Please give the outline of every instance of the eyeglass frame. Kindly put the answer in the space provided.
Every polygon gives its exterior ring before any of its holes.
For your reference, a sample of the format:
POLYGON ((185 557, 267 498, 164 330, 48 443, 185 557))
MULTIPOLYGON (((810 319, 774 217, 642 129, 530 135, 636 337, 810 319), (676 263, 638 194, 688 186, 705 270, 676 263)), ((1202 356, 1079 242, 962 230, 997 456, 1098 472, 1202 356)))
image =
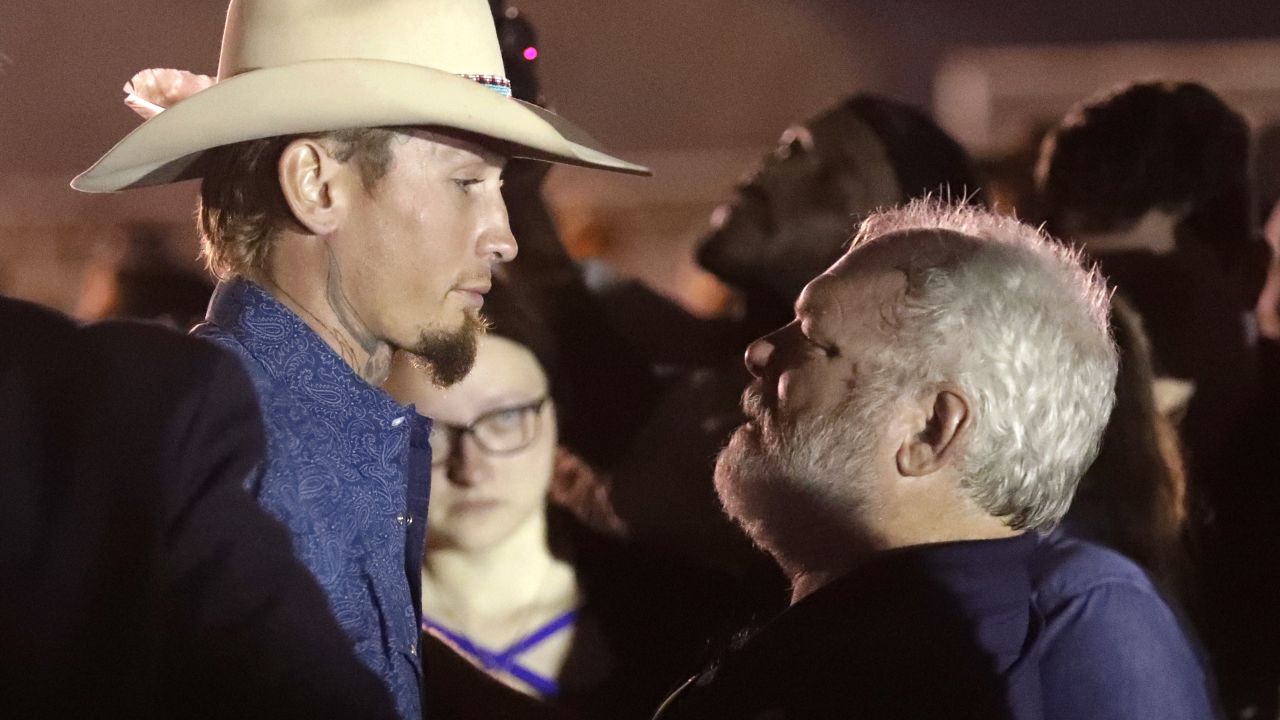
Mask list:
POLYGON ((433 447, 432 467, 442 467, 453 457, 463 438, 468 435, 474 440, 475 444, 484 454, 494 457, 503 457, 513 455, 529 448, 539 437, 542 429, 541 414, 544 407, 551 398, 550 394, 543 394, 539 399, 517 405, 494 408, 481 414, 466 426, 458 425, 436 420, 432 421, 432 435, 440 428, 450 433, 449 452, 442 458, 437 458, 433 447), (528 441, 517 447, 500 451, 495 451, 488 447, 475 432, 477 426, 492 416, 513 411, 532 411, 535 421, 534 430, 528 441))

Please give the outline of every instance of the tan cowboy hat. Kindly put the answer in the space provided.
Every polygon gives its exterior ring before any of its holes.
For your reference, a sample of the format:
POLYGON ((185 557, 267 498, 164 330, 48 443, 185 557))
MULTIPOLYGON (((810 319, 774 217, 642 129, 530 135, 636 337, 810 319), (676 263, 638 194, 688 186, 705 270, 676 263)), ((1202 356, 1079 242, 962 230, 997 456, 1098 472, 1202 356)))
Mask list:
POLYGON ((224 33, 217 82, 188 96, 138 127, 71 183, 74 188, 91 193, 170 183, 199 176, 198 157, 209 149, 250 139, 361 127, 394 126, 440 126, 466 131, 507 143, 511 155, 635 174, 650 174, 647 168, 605 154, 589 136, 553 113, 511 97, 490 8, 484 0, 231 0, 224 33))

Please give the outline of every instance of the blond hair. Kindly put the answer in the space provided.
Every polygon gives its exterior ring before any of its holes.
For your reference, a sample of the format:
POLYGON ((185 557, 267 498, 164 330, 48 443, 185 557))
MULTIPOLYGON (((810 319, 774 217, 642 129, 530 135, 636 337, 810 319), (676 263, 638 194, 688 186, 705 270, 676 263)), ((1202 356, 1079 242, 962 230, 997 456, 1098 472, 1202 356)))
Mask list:
POLYGON ((199 160, 203 176, 197 213, 197 226, 201 241, 202 255, 210 271, 220 279, 268 271, 272 244, 277 231, 293 217, 280 188, 277 168, 282 153, 289 144, 297 139, 311 137, 325 142, 334 158, 341 162, 355 162, 366 190, 371 192, 391 168, 393 157, 390 140, 398 130, 385 128, 358 128, 310 135, 281 136, 247 141, 210 150, 199 160))

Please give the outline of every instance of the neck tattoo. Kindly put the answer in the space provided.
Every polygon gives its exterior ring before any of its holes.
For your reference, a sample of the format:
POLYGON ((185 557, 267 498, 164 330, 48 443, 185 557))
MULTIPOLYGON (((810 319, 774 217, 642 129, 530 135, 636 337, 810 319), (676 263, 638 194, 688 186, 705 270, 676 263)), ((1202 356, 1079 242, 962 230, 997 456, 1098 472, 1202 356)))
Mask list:
POLYGON ((367 324, 361 320, 343 288, 341 268, 331 248, 326 247, 328 255, 328 269, 326 285, 326 301, 344 333, 339 342, 344 346, 340 353, 360 376, 371 384, 380 385, 390 373, 393 351, 389 344, 378 339, 369 329, 367 324), (359 356, 352 345, 352 341, 358 344, 365 360, 362 364, 357 361, 359 356))
POLYGON ((389 375, 394 350, 388 343, 378 340, 359 319, 341 287, 341 272, 330 249, 325 297, 331 313, 337 324, 325 320, 296 298, 270 276, 263 274, 259 279, 285 301, 320 334, 329 340, 334 351, 365 381, 374 385, 380 385, 389 375))

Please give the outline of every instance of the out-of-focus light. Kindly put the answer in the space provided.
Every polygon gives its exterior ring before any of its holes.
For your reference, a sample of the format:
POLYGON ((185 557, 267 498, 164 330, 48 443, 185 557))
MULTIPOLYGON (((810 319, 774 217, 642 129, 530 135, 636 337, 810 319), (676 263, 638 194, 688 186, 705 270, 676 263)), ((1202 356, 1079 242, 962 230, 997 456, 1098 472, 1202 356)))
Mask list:
POLYGON ((524 59, 528 61, 533 61, 539 56, 539 52, 537 48, 533 46, 529 46, 524 49, 523 54, 524 59))

